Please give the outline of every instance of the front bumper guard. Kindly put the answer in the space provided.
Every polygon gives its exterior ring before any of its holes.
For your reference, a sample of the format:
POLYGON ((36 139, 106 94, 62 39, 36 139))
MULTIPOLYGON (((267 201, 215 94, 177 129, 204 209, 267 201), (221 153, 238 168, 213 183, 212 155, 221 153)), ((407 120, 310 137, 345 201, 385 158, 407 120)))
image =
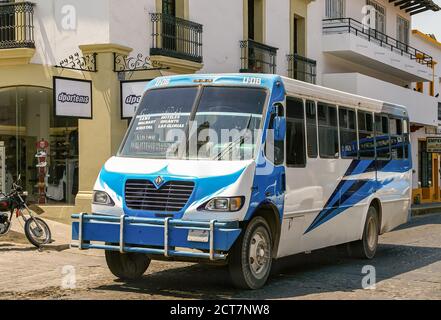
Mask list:
POLYGON ((240 229, 231 229, 231 223, 225 222, 218 222, 214 220, 209 222, 205 222, 178 220, 169 218, 163 219, 158 219, 130 217, 124 215, 120 217, 112 216, 105 216, 82 213, 71 216, 74 220, 78 220, 78 243, 71 243, 71 248, 77 248, 80 250, 86 250, 93 249, 113 251, 124 253, 138 253, 154 255, 161 255, 167 258, 174 257, 200 259, 213 261, 226 260, 227 256, 226 254, 216 252, 215 243, 216 231, 223 229, 235 231, 240 234, 240 229), (177 250, 170 243, 170 233, 175 228, 188 230, 209 231, 208 239, 209 245, 208 253, 177 250), (163 249, 159 248, 151 248, 134 245, 128 245, 126 241, 126 230, 135 225, 138 227, 163 227, 163 249), (85 225, 94 223, 102 225, 119 225, 119 245, 108 245, 92 244, 90 240, 85 240, 84 235, 85 225))

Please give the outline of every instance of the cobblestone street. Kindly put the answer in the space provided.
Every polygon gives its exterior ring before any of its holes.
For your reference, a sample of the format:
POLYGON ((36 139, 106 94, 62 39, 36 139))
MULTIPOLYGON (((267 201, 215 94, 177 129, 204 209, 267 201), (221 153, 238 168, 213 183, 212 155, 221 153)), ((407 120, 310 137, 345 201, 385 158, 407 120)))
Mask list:
POLYGON ((346 258, 344 250, 335 248, 278 261, 268 286, 261 290, 253 292, 244 292, 231 289, 226 268, 222 268, 179 263, 153 262, 142 281, 131 283, 117 282, 107 269, 104 259, 100 252, 88 252, 80 253, 76 250, 39 252, 22 242, 21 244, 12 244, 8 241, 0 242, 0 299, 37 299, 204 299, 229 299, 233 298, 254 299, 441 299, 441 214, 415 218, 410 224, 382 237, 377 259, 369 263, 376 268, 377 285, 375 290, 363 290, 362 285, 364 261, 350 259, 346 258), (76 288, 71 290, 62 289, 62 285, 67 283, 73 273, 76 279, 76 288))

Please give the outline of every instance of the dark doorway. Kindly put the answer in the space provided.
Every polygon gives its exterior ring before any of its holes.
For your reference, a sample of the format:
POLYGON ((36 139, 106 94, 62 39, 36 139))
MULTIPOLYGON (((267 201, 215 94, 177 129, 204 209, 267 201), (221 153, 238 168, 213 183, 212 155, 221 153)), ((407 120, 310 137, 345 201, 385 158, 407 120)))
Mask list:
POLYGON ((299 53, 299 34, 298 36, 299 28, 299 20, 298 18, 294 18, 294 52, 292 53, 297 54, 299 53))
POLYGON ((248 39, 251 40, 255 40, 255 7, 254 0, 248 0, 248 39))
POLYGON ((163 44, 163 48, 172 51, 176 51, 176 37, 177 33, 176 22, 176 0, 163 0, 162 3, 163 22, 162 24, 163 44))

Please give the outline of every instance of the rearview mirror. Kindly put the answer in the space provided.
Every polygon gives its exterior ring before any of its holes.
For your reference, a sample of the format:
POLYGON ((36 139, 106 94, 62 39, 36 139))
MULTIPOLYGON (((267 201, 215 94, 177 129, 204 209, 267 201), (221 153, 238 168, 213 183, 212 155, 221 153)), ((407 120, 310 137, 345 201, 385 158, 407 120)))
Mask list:
POLYGON ((286 134, 286 118, 278 116, 277 115, 274 119, 274 140, 277 141, 284 141, 286 134))

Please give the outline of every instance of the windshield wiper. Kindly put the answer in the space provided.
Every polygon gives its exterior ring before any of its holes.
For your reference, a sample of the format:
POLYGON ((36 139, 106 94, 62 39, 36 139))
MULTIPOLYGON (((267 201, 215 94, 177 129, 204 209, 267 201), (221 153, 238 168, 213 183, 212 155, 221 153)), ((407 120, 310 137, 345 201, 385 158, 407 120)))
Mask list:
POLYGON ((222 159, 224 155, 229 153, 229 152, 233 150, 234 146, 235 147, 238 143, 240 148, 241 147, 245 141, 245 135, 250 128, 253 115, 251 114, 247 123, 247 125, 245 129, 244 130, 244 134, 239 137, 239 138, 232 142, 227 146, 227 148, 222 151, 215 157, 211 160, 218 160, 222 159))

